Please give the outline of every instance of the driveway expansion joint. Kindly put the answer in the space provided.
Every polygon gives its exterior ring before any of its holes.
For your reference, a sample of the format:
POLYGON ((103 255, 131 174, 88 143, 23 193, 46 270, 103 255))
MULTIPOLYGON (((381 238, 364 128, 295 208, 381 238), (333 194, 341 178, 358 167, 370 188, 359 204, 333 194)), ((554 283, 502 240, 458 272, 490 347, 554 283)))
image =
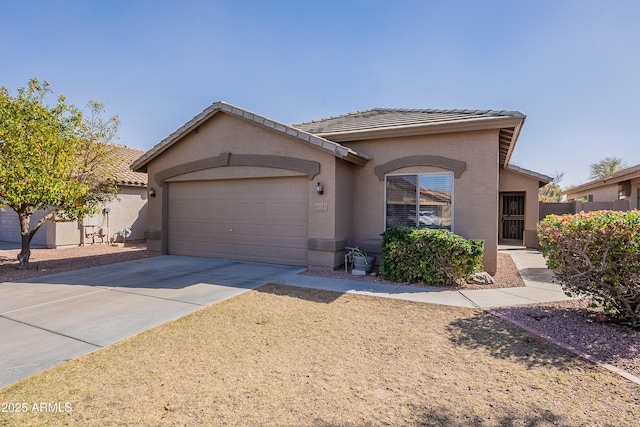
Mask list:
MULTIPOLYGON (((91 292, 85 293, 64 298, 57 299, 29 306, 7 311, 2 313, 0 313, 0 317, 3 317, 8 314, 40 307, 58 303, 75 299, 88 296, 97 293, 102 292, 106 289, 100 288, 99 289, 91 292)), ((96 286, 92 288, 97 288, 96 286)))
POLYGON ((51 333, 58 336, 64 337, 70 339, 98 348, 98 349, 104 347, 104 346, 97 344, 75 337, 65 334, 46 328, 26 322, 9 317, 4 315, 0 315, 0 319, 1 318, 30 327, 51 333))
MULTIPOLYGON (((153 295, 130 291, 115 287, 102 287, 103 290, 116 292, 130 295, 134 295, 144 297, 153 298, 166 301, 177 302, 193 305, 199 307, 206 307, 206 305, 178 299, 162 297, 153 295)), ((135 289, 140 289, 139 287, 135 289)))

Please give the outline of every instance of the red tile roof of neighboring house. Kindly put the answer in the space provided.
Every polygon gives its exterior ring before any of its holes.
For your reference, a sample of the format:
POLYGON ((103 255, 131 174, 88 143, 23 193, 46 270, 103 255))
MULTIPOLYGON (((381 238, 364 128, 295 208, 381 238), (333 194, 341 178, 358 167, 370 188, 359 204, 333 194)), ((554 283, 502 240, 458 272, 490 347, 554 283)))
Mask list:
POLYGON ((120 185, 131 186, 147 186, 148 182, 147 173, 137 172, 132 171, 130 167, 132 163, 145 153, 145 151, 131 148, 124 146, 117 146, 113 154, 113 155, 122 160, 122 161, 118 166, 116 173, 116 178, 120 185))

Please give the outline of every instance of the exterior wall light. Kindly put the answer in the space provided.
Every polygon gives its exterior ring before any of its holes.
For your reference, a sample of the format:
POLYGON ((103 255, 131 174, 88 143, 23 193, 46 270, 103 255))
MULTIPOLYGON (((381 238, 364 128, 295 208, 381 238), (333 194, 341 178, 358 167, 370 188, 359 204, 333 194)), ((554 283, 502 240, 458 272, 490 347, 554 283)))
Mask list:
POLYGON ((324 193, 324 189, 322 184, 319 181, 317 182, 316 191, 318 195, 322 195, 324 193))
POLYGON ((149 196, 152 197, 156 197, 156 193, 154 189, 152 188, 150 188, 149 191, 149 196))

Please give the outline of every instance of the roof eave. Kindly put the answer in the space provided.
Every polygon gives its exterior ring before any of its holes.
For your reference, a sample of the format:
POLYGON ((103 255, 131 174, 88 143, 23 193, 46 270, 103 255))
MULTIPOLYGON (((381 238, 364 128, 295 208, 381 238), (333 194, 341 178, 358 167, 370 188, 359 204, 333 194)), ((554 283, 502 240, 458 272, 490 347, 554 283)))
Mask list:
MULTIPOLYGON (((513 133, 510 137, 509 145, 507 151, 506 156, 502 162, 502 166, 504 167, 508 165, 513 152, 520 133, 526 119, 525 115, 520 116, 516 120, 512 119, 512 122, 515 124, 513 133)), ((503 126, 502 129, 508 128, 507 126, 503 126)))
POLYGON ((539 183, 539 188, 553 181, 553 178, 543 174, 523 168, 515 165, 507 164, 503 169, 528 177, 537 179, 539 183))
POLYGON ((362 165, 372 158, 367 155, 358 153, 333 141, 303 131, 231 105, 219 100, 204 110, 155 146, 132 164, 131 169, 137 172, 147 172, 147 165, 160 154, 219 112, 224 112, 261 125, 274 131, 279 132, 302 141, 317 148, 331 152, 337 157, 342 158, 353 163, 362 165))
POLYGON ((441 123, 426 123, 413 125, 366 129, 350 131, 319 133, 315 135, 340 143, 343 142, 402 137, 458 132, 499 129, 499 154, 500 166, 504 167, 508 164, 511 157, 526 117, 523 113, 519 113, 511 116, 478 118, 469 120, 460 120, 441 123))
POLYGON ((602 186, 607 185, 617 184, 617 183, 633 179, 640 178, 640 165, 634 166, 624 173, 617 173, 604 178, 588 182, 584 184, 565 190, 561 194, 565 195, 583 192, 589 190, 595 189, 602 186))
POLYGON ((481 118, 470 120, 463 120, 440 123, 427 123, 411 125, 374 128, 351 131, 331 132, 324 132, 316 133, 315 135, 337 142, 343 142, 359 140, 365 140, 404 136, 411 136, 466 131, 493 129, 509 126, 521 125, 525 116, 520 117, 493 117, 481 118))
POLYGON ((126 187, 147 187, 148 185, 148 183, 140 182, 120 181, 116 184, 119 186, 126 187))

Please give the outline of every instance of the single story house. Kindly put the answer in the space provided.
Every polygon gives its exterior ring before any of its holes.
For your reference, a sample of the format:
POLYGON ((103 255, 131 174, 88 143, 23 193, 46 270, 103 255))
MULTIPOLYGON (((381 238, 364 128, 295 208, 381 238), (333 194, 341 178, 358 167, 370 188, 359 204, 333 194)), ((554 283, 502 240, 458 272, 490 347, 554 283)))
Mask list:
MULTIPOLYGON (((60 222, 48 221, 41 226, 32 239, 32 244, 48 248, 55 248, 85 244, 107 242, 115 237, 116 233, 123 230, 127 227, 132 231, 126 240, 143 240, 146 227, 147 205, 147 174, 130 170, 131 163, 142 155, 144 151, 127 147, 119 146, 114 154, 118 158, 122 160, 116 173, 119 187, 119 192, 116 197, 105 205, 100 213, 94 216, 85 218, 80 221, 66 221, 60 222)), ((21 242, 20 229, 18 215, 12 210, 8 208, 4 211, 0 211, 0 241, 21 242)), ((33 214, 31 221, 32 225, 44 216, 45 212, 40 211, 33 214)), ((116 237, 120 242, 122 237, 116 237)))
POLYGON ((149 251, 159 254, 175 254, 305 266, 311 268, 336 268, 343 264, 345 247, 356 246, 375 252, 380 250, 381 233, 388 227, 405 225, 443 227, 467 238, 483 239, 485 243, 484 267, 493 274, 497 264, 497 246, 499 241, 536 245, 536 224, 538 220, 538 189, 552 178, 508 164, 526 115, 513 111, 374 109, 293 125, 286 125, 223 102, 216 102, 189 121, 134 162, 131 169, 149 174, 149 206, 146 237, 149 251))
POLYGON ((561 194, 565 195, 568 201, 582 201, 589 208, 585 210, 611 209, 625 211, 631 209, 640 209, 640 164, 624 169, 604 178, 591 181, 575 187, 564 190, 561 194))

